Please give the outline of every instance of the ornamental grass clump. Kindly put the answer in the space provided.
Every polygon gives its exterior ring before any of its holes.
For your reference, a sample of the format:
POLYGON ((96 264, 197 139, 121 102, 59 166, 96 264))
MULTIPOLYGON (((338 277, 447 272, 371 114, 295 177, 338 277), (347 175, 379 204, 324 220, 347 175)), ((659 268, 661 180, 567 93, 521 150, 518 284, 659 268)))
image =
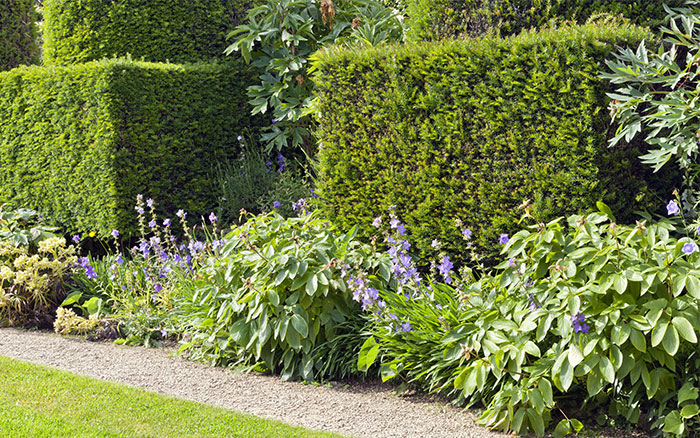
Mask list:
POLYGON ((244 365, 279 373, 283 379, 319 380, 345 377, 356 372, 356 356, 364 339, 362 333, 365 321, 343 279, 358 269, 390 277, 387 258, 377 256, 372 248, 355 240, 355 228, 347 233, 339 232, 314 212, 309 213, 305 201, 294 203, 300 217, 285 219, 276 212, 249 218, 245 224, 234 229, 225 236, 226 242, 219 255, 210 258, 199 272, 201 276, 190 304, 184 308, 195 335, 187 347, 191 356, 208 360, 221 365, 244 365))
POLYGON ((402 283, 402 276, 385 288, 370 275, 368 285, 378 290, 377 299, 369 309, 374 319, 373 334, 364 344, 357 364, 364 371, 377 361, 384 381, 395 377, 426 390, 450 395, 458 403, 485 407, 479 423, 496 429, 541 435, 551 426, 556 437, 579 431, 591 412, 602 413, 597 420, 620 426, 640 426, 672 436, 681 436, 698 426, 698 397, 700 362, 696 352, 700 326, 700 259, 695 235, 683 235, 682 215, 656 221, 646 216, 635 225, 617 225, 608 206, 599 203, 600 211, 586 216, 575 215, 532 226, 511 236, 502 251, 503 263, 477 280, 450 272, 453 284, 422 279, 402 283), (403 330, 403 323, 410 323, 410 330, 403 330))

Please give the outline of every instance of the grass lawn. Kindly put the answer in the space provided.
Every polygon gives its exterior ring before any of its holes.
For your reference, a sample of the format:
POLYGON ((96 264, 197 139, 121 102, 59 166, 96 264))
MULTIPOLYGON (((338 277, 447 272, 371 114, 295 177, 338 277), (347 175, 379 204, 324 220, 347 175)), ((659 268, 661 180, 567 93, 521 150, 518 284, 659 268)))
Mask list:
POLYGON ((6 358, 0 356, 0 438, 56 437, 218 437, 340 437, 333 434, 312 431, 211 406, 177 399, 118 384, 98 380, 6 358))

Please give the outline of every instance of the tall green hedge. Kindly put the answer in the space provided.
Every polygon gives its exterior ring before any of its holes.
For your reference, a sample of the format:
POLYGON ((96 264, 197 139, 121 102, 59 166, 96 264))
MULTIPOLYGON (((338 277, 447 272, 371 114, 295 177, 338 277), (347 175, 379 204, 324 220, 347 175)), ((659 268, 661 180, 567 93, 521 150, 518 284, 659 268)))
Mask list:
MULTIPOLYGON (((376 231, 370 225, 374 217, 385 215, 390 205, 397 205, 397 213, 405 220, 415 248, 429 260, 438 254, 431 246, 432 239, 439 239, 453 256, 464 261, 467 251, 454 219, 461 219, 474 233, 475 248, 481 253, 496 248, 499 235, 517 230, 516 220, 525 212, 517 208, 527 198, 533 203, 533 216, 543 219, 592 208, 601 199, 619 213, 618 220, 631 220, 634 208, 655 207, 658 201, 646 179, 651 178, 649 169, 638 162, 639 148, 630 145, 610 150, 605 143, 611 132, 605 85, 597 77, 606 56, 619 45, 638 43, 651 35, 636 26, 588 25, 568 27, 504 39, 460 40, 357 51, 337 48, 319 53, 314 60, 319 94, 319 180, 323 207, 331 218, 343 226, 359 224, 365 237, 376 231)), ((669 183, 662 196, 670 196, 673 186, 669 183)))
POLYGON ((191 213, 203 213, 216 204, 215 185, 211 179, 212 168, 218 161, 236 156, 238 152, 236 136, 255 126, 247 106, 246 87, 253 77, 246 66, 238 62, 226 65, 206 64, 181 65, 144 63, 121 59, 112 59, 65 67, 24 67, 0 74, 0 201, 37 209, 54 219, 68 231, 98 231, 102 236, 117 228, 124 234, 134 231, 134 203, 136 194, 153 197, 169 216, 179 207, 191 213))
POLYGON ((522 30, 541 26, 552 19, 575 20, 581 24, 594 15, 604 13, 624 16, 639 25, 655 27, 663 23, 666 13, 663 7, 664 3, 673 7, 684 5, 684 0, 583 0, 579 1, 565 0, 407 0, 410 26, 410 37, 415 40, 437 40, 451 37, 474 36, 493 31, 505 36, 518 33, 522 30))
POLYGON ((38 59, 39 50, 37 42, 36 21, 36 14, 34 0, 0 0, 0 71, 9 70, 23 64, 27 65, 35 63, 38 59))
POLYGON ((46 64, 73 64, 107 57, 131 55, 135 59, 160 62, 194 62, 223 57, 223 51, 226 46, 226 34, 242 21, 248 7, 261 0, 44 0, 44 60, 46 64))

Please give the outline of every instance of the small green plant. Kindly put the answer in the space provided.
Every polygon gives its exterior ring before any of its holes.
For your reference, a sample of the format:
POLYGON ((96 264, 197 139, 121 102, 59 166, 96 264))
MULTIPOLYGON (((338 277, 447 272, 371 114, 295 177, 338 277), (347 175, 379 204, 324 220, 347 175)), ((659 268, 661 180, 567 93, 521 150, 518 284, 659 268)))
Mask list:
POLYGON ((290 159, 279 153, 271 156, 261 151, 257 145, 244 144, 242 136, 240 139, 242 152, 238 158, 220 165, 217 170, 218 184, 220 188, 221 196, 217 213, 223 222, 232 223, 238 223, 242 218, 241 209, 255 215, 274 210, 286 217, 295 215, 291 205, 299 199, 310 199, 314 197, 313 190, 309 187, 310 183, 307 170, 294 159, 290 159))
POLYGON ((235 40, 226 50, 227 55, 239 51, 246 60, 264 71, 260 76, 261 84, 248 87, 252 114, 271 113, 270 124, 262 135, 262 139, 269 149, 281 150, 287 147, 302 147, 308 156, 313 156, 312 137, 309 131, 311 119, 308 115, 312 106, 314 85, 308 76, 308 57, 323 46, 339 42, 350 44, 374 45, 403 39, 404 30, 400 16, 393 10, 373 0, 268 0, 248 12, 247 23, 239 26, 228 35, 235 40))
POLYGON ((192 341, 182 349, 190 348, 193 356, 210 358, 219 364, 262 365, 269 370, 280 373, 283 379, 315 380, 333 377, 343 377, 355 372, 355 357, 363 340, 360 334, 364 321, 342 278, 350 267, 358 265, 366 270, 375 271, 384 263, 369 247, 354 240, 354 231, 342 235, 313 213, 307 214, 301 204, 302 217, 286 219, 276 213, 253 217, 225 237, 227 241, 218 257, 212 258, 200 273, 203 277, 185 313, 194 320, 192 327, 196 332, 192 341))

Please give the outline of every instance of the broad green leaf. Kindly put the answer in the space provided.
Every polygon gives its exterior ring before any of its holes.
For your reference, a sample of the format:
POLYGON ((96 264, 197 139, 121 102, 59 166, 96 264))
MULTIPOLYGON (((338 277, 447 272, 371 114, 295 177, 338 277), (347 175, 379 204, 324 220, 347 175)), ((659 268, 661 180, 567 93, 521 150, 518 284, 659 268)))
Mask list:
POLYGON ((579 349, 576 345, 572 343, 569 347, 568 352, 568 360, 572 367, 575 367, 584 360, 583 355, 579 349))
POLYGON ((544 421, 542 415, 538 414, 533 408, 528 408, 527 413, 531 425, 534 431, 537 436, 543 436, 545 431, 544 421))
POLYGON ((684 432, 685 428, 684 423, 682 419, 679 411, 675 410, 669 413, 665 418, 664 423, 663 432, 673 434, 680 435, 684 432))
POLYGON ((630 339, 634 347, 641 352, 644 353, 646 352, 646 343, 644 335, 638 330, 633 328, 630 334, 630 339))
POLYGON ((678 393, 678 402, 679 406, 686 401, 690 400, 694 401, 698 399, 699 389, 695 387, 694 388, 693 384, 688 382, 684 384, 681 388, 678 393))
POLYGON ((310 296, 314 295, 318 287, 318 280, 316 275, 312 275, 308 281, 307 281, 305 289, 306 293, 310 296))
POLYGON ((613 383, 615 378, 615 373, 614 368, 610 360, 606 357, 602 355, 598 366, 601 374, 608 383, 613 383))
POLYGON ((543 377, 539 382, 538 387, 546 404, 551 407, 554 404, 552 386, 549 380, 543 377))
POLYGON ((688 419, 697 416, 700 412, 700 407, 697 406, 699 405, 693 404, 692 404, 684 406, 681 410, 681 415, 684 419, 688 419))
POLYGON ((291 321, 292 325, 302 338, 308 337, 308 330, 309 332, 308 324, 305 318, 298 314, 292 314, 291 321))
POLYGON ((370 336, 363 344, 359 353, 358 360, 358 370, 362 372, 366 372, 371 366, 374 362, 379 352, 379 345, 373 336, 370 336))
POLYGON ((700 299, 700 280, 696 277, 692 275, 688 275, 686 282, 686 290, 692 297, 696 299, 700 299))
POLYGON ((563 438, 572 432, 572 429, 569 420, 563 418, 557 425, 552 434, 553 438, 563 438))
POLYGON ((674 325, 669 326, 663 339, 663 345, 664 349, 669 355, 674 356, 678 350, 680 344, 679 335, 677 330, 674 325))
POLYGON ((681 337, 682 337, 689 342, 693 343, 697 343, 698 340, 695 331, 690 323, 685 317, 681 316, 675 316, 672 321, 673 326, 676 328, 681 337))
POLYGON ((651 347, 655 347, 661 343, 666 333, 668 327, 668 323, 664 322, 665 323, 660 323, 655 326, 652 331, 651 338, 651 347))
POLYGON ((613 285, 617 293, 621 294, 625 292, 627 288, 628 283, 627 279, 624 275, 620 274, 615 274, 613 277, 613 285))
POLYGON ((565 359, 562 364, 561 372, 560 376, 562 388, 564 391, 568 390, 571 385, 573 381, 573 372, 574 370, 567 359, 565 359))

